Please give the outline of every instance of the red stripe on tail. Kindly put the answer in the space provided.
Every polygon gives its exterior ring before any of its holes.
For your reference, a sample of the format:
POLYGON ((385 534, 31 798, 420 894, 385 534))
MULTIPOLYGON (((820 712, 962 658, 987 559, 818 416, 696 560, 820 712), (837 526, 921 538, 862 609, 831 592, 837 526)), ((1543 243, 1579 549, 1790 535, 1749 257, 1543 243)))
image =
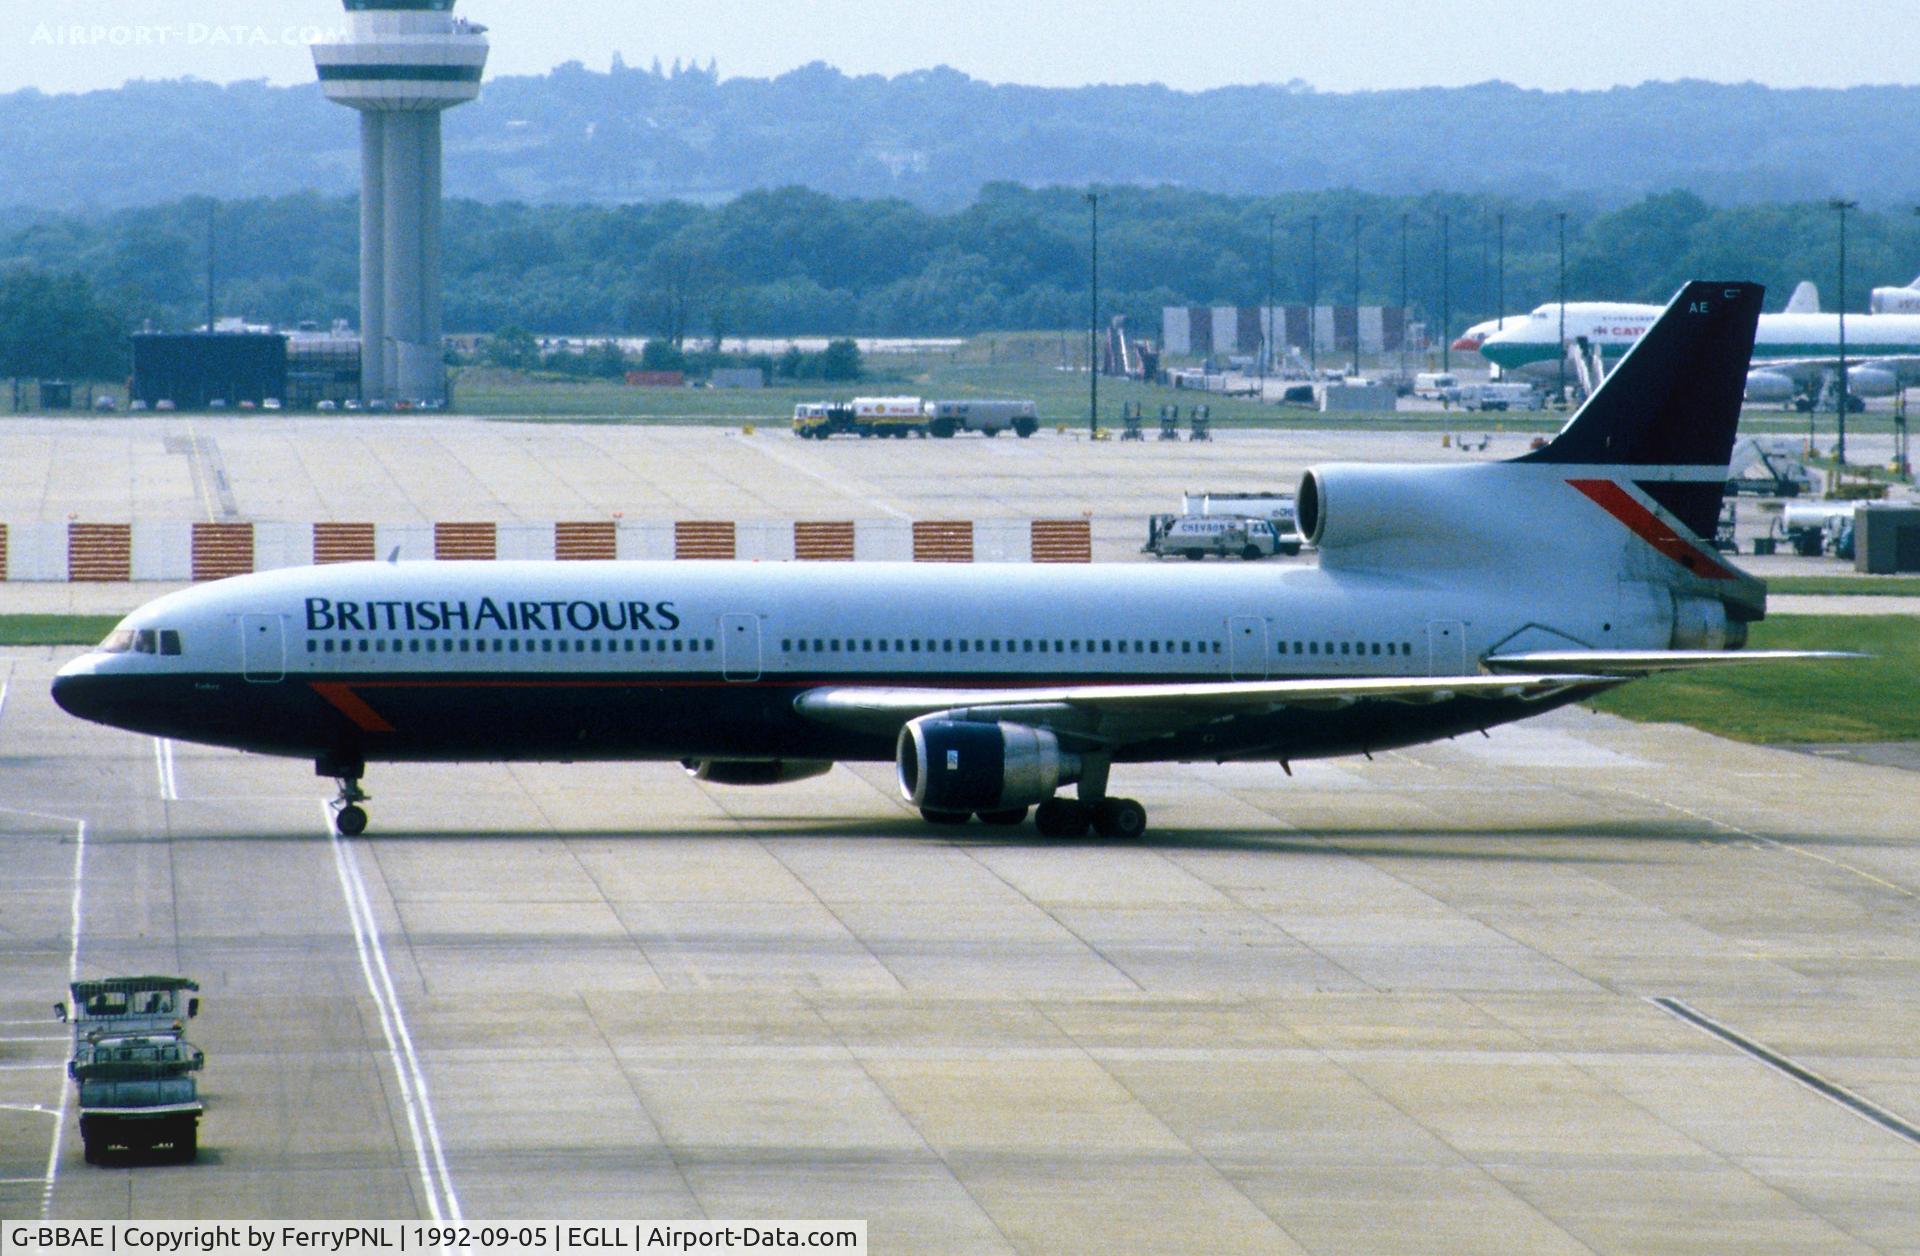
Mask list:
POLYGON ((1737 580, 1737 574, 1708 556, 1644 506, 1615 481, 1604 479, 1579 479, 1566 482, 1605 510, 1659 552, 1700 578, 1716 580, 1737 580))

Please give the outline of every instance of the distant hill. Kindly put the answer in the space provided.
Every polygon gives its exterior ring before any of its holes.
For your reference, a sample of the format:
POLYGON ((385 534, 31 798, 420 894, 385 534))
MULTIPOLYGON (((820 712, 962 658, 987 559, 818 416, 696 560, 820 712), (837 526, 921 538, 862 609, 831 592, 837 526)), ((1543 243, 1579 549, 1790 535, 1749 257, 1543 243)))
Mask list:
MULTIPOLYGON (((985 183, 1174 185, 1215 192, 1261 194, 1343 187, 1392 194, 1443 191, 1624 203, 1652 191, 1684 187, 1715 203, 1803 200, 1843 192, 1881 206, 1920 200, 1920 165, 1911 160, 1910 119, 1920 115, 1920 87, 1785 90, 1688 81, 1591 92, 1538 92, 1496 82, 1461 88, 1327 94, 1296 84, 1182 92, 1151 85, 1058 89, 988 84, 944 67, 890 78, 846 75, 817 63, 774 79, 719 79, 711 68, 590 71, 573 62, 542 76, 490 79, 480 101, 448 115, 447 191, 487 202, 725 201, 750 189, 801 185, 844 196, 898 197, 941 210, 970 203, 985 183)), ((22 209, 72 211, 156 203, 203 192, 229 198, 354 188, 358 162, 353 115, 323 101, 316 86, 217 85, 191 81, 139 82, 117 90, 55 97, 29 90, 0 97, 0 222, 22 209)))

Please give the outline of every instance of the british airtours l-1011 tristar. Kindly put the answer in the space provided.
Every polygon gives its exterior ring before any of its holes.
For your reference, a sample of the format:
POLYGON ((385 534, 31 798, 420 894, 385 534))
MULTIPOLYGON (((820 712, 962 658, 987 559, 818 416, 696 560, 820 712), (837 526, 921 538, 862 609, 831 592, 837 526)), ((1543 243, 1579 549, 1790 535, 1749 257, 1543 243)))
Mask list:
POLYGON ((365 766, 377 761, 676 760, 716 784, 776 784, 825 772, 837 761, 895 761, 900 795, 933 824, 1019 824, 1031 809, 1041 834, 1135 836, 1147 826, 1141 805, 1108 792, 1113 765, 1154 761, 1288 761, 1387 750, 1524 719, 1650 671, 1817 655, 1742 651, 1748 625, 1765 614, 1765 586, 1710 549, 1763 289, 1750 283, 1691 282, 1550 444, 1508 462, 1436 466, 1329 464, 1308 471, 1298 497, 1300 529, 1320 551, 1317 567, 1060 566, 673 562, 379 562, 261 572, 166 595, 128 616, 100 646, 60 669, 52 694, 70 714, 140 733, 310 760, 339 784, 335 825, 349 836, 365 829, 365 766))

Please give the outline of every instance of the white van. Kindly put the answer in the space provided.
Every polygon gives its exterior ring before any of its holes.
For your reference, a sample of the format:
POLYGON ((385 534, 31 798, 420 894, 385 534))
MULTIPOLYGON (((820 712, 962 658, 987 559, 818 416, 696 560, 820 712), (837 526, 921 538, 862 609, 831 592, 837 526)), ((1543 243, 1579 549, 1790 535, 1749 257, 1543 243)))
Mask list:
POLYGON ((1435 399, 1439 399, 1445 391, 1459 388, 1460 384, 1459 378, 1451 372, 1421 372, 1416 374, 1413 389, 1414 395, 1435 399))

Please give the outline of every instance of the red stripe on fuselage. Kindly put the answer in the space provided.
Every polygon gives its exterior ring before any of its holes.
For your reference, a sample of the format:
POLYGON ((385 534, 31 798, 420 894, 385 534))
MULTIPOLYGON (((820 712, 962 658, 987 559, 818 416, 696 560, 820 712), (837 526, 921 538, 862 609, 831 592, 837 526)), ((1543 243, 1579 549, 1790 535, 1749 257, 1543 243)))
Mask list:
POLYGON ((366 732, 389 733, 397 730, 353 692, 348 684, 332 682, 311 682, 311 688, 325 700, 350 719, 357 727, 366 732))
POLYGON ((1728 580, 1737 579, 1735 573, 1709 557, 1643 505, 1615 481, 1603 479, 1579 479, 1566 482, 1605 510, 1659 552, 1682 566, 1694 575, 1707 579, 1728 580))

